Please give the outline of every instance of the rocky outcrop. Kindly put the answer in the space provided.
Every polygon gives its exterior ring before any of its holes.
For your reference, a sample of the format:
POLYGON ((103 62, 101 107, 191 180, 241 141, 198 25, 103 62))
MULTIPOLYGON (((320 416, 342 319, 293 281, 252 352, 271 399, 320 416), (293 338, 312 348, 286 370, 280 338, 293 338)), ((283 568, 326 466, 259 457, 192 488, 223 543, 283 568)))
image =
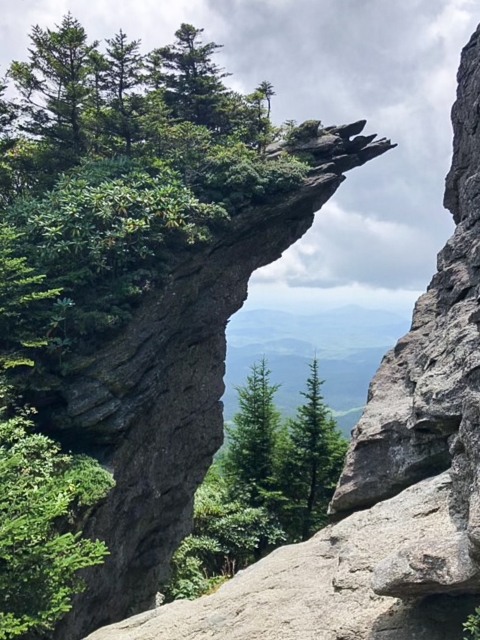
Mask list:
MULTIPOLYGON (((116 485, 105 502, 91 516, 86 525, 85 533, 105 540, 111 552, 104 565, 85 572, 88 589, 76 598, 73 610, 55 632, 56 640, 76 640, 96 628, 151 607, 159 584, 166 579, 171 554, 190 527, 193 496, 223 438, 222 404, 226 322, 246 299, 248 279, 254 270, 276 259, 311 226, 315 213, 333 194, 344 179, 343 171, 360 165, 392 148, 391 142, 358 135, 366 125, 363 121, 317 133, 311 155, 316 161, 302 187, 293 194, 266 205, 243 210, 206 245, 185 249, 174 258, 163 289, 151 292, 123 333, 96 353, 73 364, 58 399, 46 400, 40 408, 56 426, 56 436, 72 448, 92 452, 115 474, 116 485)), ((274 157, 278 147, 269 150, 274 157)))
MULTIPOLYGON (((366 507, 398 493, 402 488, 451 466, 453 483, 450 511, 460 534, 453 539, 439 538, 433 546, 451 549, 446 555, 464 559, 464 590, 480 590, 480 582, 471 560, 478 557, 480 549, 480 501, 478 496, 480 449, 480 312, 479 308, 480 278, 480 116, 478 106, 480 91, 480 28, 464 49, 458 77, 459 83, 457 99, 453 109, 454 147, 452 166, 446 180, 445 204, 450 209, 457 224, 455 233, 438 256, 438 270, 427 291, 416 304, 411 331, 385 357, 370 386, 368 405, 355 429, 345 468, 331 506, 332 513, 339 517, 353 510, 366 507)), ((398 595, 429 594, 432 590, 450 593, 454 590, 448 580, 433 589, 428 571, 421 567, 414 570, 406 565, 417 565, 418 549, 401 548, 397 555, 381 566, 393 573, 390 585, 378 583, 380 592, 398 595)))
MULTIPOLYGON (((178 602, 94 633, 88 640, 175 640, 179 639, 281 640, 462 640, 462 621, 480 599, 480 133, 480 26, 463 52, 458 78, 458 97, 452 113, 455 138, 452 167, 447 177, 445 201, 458 227, 438 257, 438 270, 425 294, 417 301, 410 332, 387 354, 371 384, 366 409, 354 432, 346 464, 330 509, 336 522, 302 545, 282 548, 220 588, 218 592, 193 602, 178 602)), ((322 142, 306 143, 309 153, 321 155, 322 142)))
MULTIPOLYGON (((336 525, 327 527, 308 542, 279 549, 257 564, 242 572, 212 595, 193 601, 179 601, 95 632, 86 640, 225 640, 462 640, 462 624, 473 604, 469 599, 446 596, 434 597, 420 604, 412 600, 405 602, 389 597, 377 595, 371 590, 371 581, 381 580, 383 576, 376 573, 379 559, 390 554, 391 550, 403 545, 414 545, 426 536, 447 537, 458 535, 449 513, 451 478, 446 472, 431 479, 424 480, 392 499, 381 503, 368 510, 356 513, 336 525)), ((449 549, 438 549, 430 555, 417 556, 418 572, 422 565, 428 567, 431 581, 442 582, 446 579, 455 579, 460 570, 449 549), (433 578, 432 566, 440 567, 433 578)))
POLYGON ((452 537, 445 531, 410 545, 402 545, 380 563, 375 572, 373 587, 377 593, 406 597, 437 593, 480 592, 479 558, 480 554, 480 501, 479 497, 480 443, 480 175, 480 113, 478 109, 480 90, 480 27, 463 51, 457 99, 452 112, 454 132, 454 151, 452 165, 446 181, 445 204, 451 211, 457 224, 455 233, 438 256, 438 270, 425 294, 418 301, 414 311, 412 329, 385 357, 370 387, 367 407, 354 432, 345 468, 331 506, 331 511, 337 518, 356 509, 367 507, 393 495, 420 479, 436 474, 443 469, 451 467, 452 489, 449 501, 450 517, 458 530, 452 537))

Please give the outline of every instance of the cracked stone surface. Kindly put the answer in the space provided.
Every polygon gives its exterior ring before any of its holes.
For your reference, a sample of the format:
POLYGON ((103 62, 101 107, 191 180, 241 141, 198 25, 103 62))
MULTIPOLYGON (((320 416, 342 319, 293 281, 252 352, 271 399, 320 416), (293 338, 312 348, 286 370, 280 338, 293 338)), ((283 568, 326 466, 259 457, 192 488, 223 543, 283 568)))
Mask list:
POLYGON ((396 548, 413 544, 428 535, 443 541, 459 533, 449 511, 451 480, 449 473, 445 472, 437 477, 420 482, 391 499, 362 512, 355 513, 338 524, 327 527, 306 543, 280 548, 262 561, 239 574, 213 594, 194 601, 178 601, 95 632, 86 640, 449 640, 462 640, 462 624, 473 604, 467 599, 444 596, 432 597, 419 603, 407 602, 375 594, 371 587, 372 578, 380 562, 396 548))

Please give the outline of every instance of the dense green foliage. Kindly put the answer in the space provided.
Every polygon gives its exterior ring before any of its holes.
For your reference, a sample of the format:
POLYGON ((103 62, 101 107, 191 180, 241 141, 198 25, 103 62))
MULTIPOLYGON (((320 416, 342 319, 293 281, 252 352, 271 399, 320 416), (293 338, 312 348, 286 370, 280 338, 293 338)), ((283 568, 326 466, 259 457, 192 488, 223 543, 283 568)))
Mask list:
POLYGON ((61 453, 59 446, 45 436, 34 432, 32 422, 23 416, 0 421, 0 639, 12 638, 30 629, 43 630, 52 628, 55 622, 70 609, 70 596, 84 588, 77 574, 79 569, 102 562, 107 550, 103 543, 82 538, 78 527, 90 508, 106 495, 113 483, 110 475, 93 460, 85 456, 72 456, 61 453))
POLYGON ((15 86, 22 96, 22 131, 34 138, 42 141, 49 164, 48 170, 63 170, 76 163, 89 144, 82 120, 82 112, 89 99, 88 74, 89 60, 98 43, 89 44, 87 35, 83 27, 69 14, 64 19, 56 31, 35 26, 30 35, 31 41, 30 62, 12 62, 10 76, 14 80, 15 86))
POLYGON ((182 542, 173 559, 171 580, 166 590, 167 599, 194 598, 208 592, 237 571, 257 560, 281 543, 305 540, 327 523, 327 507, 340 473, 348 444, 338 430, 322 399, 317 359, 313 360, 304 395, 305 403, 299 407, 296 420, 282 424, 280 415, 274 404, 274 395, 279 386, 270 384, 270 374, 266 360, 254 364, 244 386, 238 388, 239 410, 228 432, 229 439, 225 450, 209 471, 195 498, 193 533, 182 542))
POLYGON ((61 340, 64 349, 72 349, 84 335, 98 335, 103 331, 117 327, 129 320, 136 301, 159 276, 173 242, 189 244, 209 238, 209 222, 227 216, 218 205, 200 203, 168 166, 158 161, 154 175, 132 160, 113 159, 83 164, 58 180, 54 188, 42 197, 22 197, 6 211, 6 220, 22 231, 16 242, 16 249, 25 255, 37 273, 46 274, 46 279, 55 290, 72 301, 69 313, 58 322, 58 300, 56 307, 49 306, 50 314, 44 314, 42 328, 40 312, 26 318, 47 340, 47 347, 56 348, 61 340))

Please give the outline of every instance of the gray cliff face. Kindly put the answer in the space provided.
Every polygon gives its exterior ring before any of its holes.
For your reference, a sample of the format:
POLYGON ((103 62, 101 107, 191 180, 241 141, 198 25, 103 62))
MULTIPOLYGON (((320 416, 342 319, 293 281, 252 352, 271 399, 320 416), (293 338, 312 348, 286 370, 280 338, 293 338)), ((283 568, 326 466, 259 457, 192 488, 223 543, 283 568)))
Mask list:
POLYGON ((457 529, 456 536, 418 542, 411 547, 402 546, 379 565, 374 586, 377 593, 397 596, 426 595, 433 593, 480 592, 480 579, 477 561, 480 557, 480 333, 480 128, 480 27, 463 51, 458 78, 459 83, 457 100, 452 111, 454 146, 452 166, 446 180, 445 205, 450 209, 457 224, 455 233, 438 256, 438 270, 427 291, 416 303, 411 330, 384 359, 370 386, 368 405, 354 432, 345 468, 331 506, 332 513, 339 517, 353 510, 369 506, 393 495, 422 478, 435 475, 443 469, 451 468, 452 485, 449 501, 450 516, 457 529), (432 585, 432 571, 426 570, 425 559, 429 554, 441 559, 445 566, 456 558, 456 570, 448 570, 449 578, 432 585))
MULTIPOLYGON (((80 449, 92 451, 114 472, 116 484, 104 503, 92 513, 85 527, 86 534, 104 539, 111 551, 104 565, 85 572, 88 589, 76 598, 73 610, 55 631, 56 640, 77 640, 93 629, 152 607, 159 584, 167 578, 169 558, 191 526, 193 495, 223 440, 222 397, 225 353, 225 328, 229 317, 240 308, 246 298, 248 278, 255 269, 277 259, 285 249, 303 235, 313 222, 313 215, 333 194, 344 179, 343 172, 360 165, 392 148, 391 142, 358 135, 364 129, 365 121, 323 131, 310 144, 316 163, 300 191, 269 205, 244 210, 206 246, 185 250, 178 256, 161 291, 151 293, 123 334, 88 359, 80 360, 63 387, 61 400, 46 409, 56 422, 60 439, 80 449)), ((276 147, 270 150, 272 157, 279 151, 276 147)))
POLYGON ((462 623, 480 597, 480 147, 480 26, 463 52, 459 75, 458 97, 452 113, 454 132, 453 164, 446 181, 445 203, 452 213, 458 228, 438 256, 438 270, 425 294, 416 302, 411 331, 386 355, 371 384, 366 409, 354 432, 346 464, 330 508, 339 523, 327 527, 306 543, 282 548, 222 586, 217 593, 192 602, 178 602, 95 632, 88 640, 196 640, 202 638, 217 640, 408 640, 462 640, 462 623))

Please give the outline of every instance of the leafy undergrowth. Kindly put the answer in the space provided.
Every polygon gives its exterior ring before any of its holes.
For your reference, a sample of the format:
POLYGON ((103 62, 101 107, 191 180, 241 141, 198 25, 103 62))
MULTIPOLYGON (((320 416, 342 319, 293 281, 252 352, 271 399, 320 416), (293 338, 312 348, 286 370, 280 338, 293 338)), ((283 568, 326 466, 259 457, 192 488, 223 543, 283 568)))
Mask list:
POLYGON ((64 454, 58 445, 45 436, 34 432, 34 425, 26 415, 0 421, 0 639, 13 638, 29 630, 42 631, 49 630, 71 607, 71 596, 85 587, 78 575, 80 569, 102 563, 108 552, 103 542, 82 538, 79 525, 92 507, 104 498, 114 483, 110 474, 91 458, 64 454))

